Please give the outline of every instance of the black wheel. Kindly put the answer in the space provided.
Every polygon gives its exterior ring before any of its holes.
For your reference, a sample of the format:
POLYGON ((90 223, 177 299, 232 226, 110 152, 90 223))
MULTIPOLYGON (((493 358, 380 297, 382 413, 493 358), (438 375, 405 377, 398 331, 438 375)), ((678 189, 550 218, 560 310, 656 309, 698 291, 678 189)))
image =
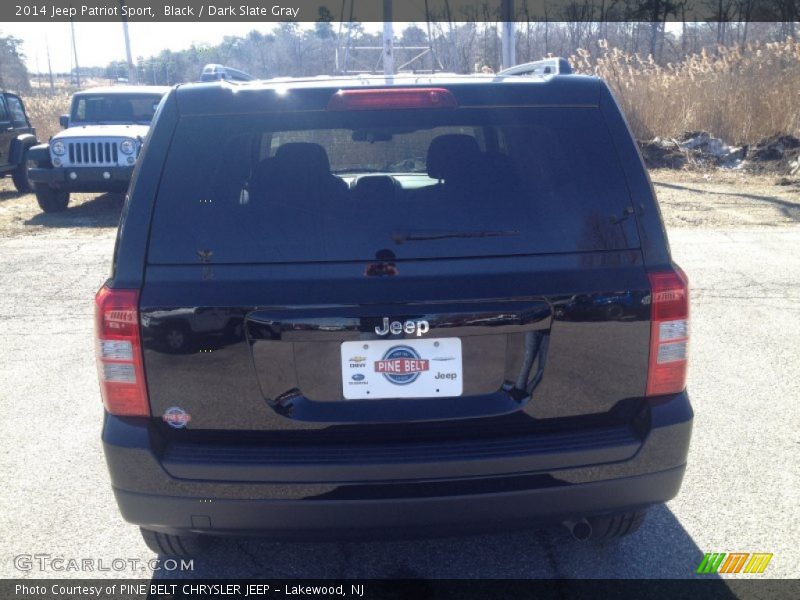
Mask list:
POLYGON ((618 320, 624 316, 624 307, 617 303, 606 306, 605 311, 606 318, 610 320, 618 320))
POLYGON ((592 530, 591 537, 592 540, 603 540, 619 538, 632 534, 640 528, 646 516, 646 509, 619 514, 597 517, 589 517, 585 520, 591 525, 592 530))
POLYGON ((168 534, 140 528, 141 534, 147 547, 152 551, 163 556, 167 556, 187 558, 196 557, 202 554, 205 544, 205 539, 201 536, 189 534, 185 535, 180 535, 168 534))
POLYGON ((35 192, 38 203, 43 212, 50 213, 59 212, 65 210, 69 202, 70 193, 52 189, 46 186, 37 186, 35 192))
POLYGON ((243 336, 243 325, 241 320, 231 319, 226 325, 225 330, 225 334, 228 339, 235 340, 240 340, 243 336))
POLYGON ((166 324, 163 330, 162 339, 164 345, 169 352, 179 353, 187 351, 191 346, 192 341, 190 328, 185 324, 181 322, 175 322, 166 324))
POLYGON ((27 150, 26 150, 19 165, 17 167, 12 174, 12 181, 17 191, 21 193, 28 193, 32 191, 32 185, 28 176, 28 169, 27 150))

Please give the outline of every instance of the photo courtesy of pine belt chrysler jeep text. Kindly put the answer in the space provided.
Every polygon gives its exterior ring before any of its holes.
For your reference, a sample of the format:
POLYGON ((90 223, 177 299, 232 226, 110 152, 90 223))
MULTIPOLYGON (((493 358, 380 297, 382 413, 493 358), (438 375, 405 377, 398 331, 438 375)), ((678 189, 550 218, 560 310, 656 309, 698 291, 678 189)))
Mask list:
POLYGON ((176 86, 161 102, 137 164, 122 215, 110 278, 95 297, 97 362, 104 407, 103 446, 121 516, 140 527, 150 548, 163 554, 190 555, 210 536, 250 534, 289 540, 495 531, 563 521, 577 538, 610 538, 636 531, 648 507, 676 496, 683 477, 694 415, 685 389, 689 308, 687 278, 672 260, 652 186, 620 109, 601 79, 570 74, 565 60, 552 60, 498 75, 329 78, 200 83, 176 86))

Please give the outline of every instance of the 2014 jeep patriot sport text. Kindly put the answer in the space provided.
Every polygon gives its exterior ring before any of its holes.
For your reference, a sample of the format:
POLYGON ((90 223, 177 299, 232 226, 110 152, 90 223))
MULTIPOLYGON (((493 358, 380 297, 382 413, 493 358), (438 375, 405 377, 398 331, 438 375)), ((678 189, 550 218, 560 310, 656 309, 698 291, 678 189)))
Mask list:
POLYGON ((576 537, 613 537, 635 531, 647 507, 676 495, 684 473, 693 415, 685 388, 688 312, 687 280, 672 261, 652 186, 623 117, 605 83, 593 77, 557 74, 538 76, 453 76, 217 82, 177 86, 160 105, 133 177, 119 229, 112 276, 96 297, 98 366, 105 409, 103 441, 114 490, 123 518, 140 526, 150 548, 165 554, 191 554, 203 535, 257 534, 282 539, 487 531, 553 521, 569 523, 576 537))

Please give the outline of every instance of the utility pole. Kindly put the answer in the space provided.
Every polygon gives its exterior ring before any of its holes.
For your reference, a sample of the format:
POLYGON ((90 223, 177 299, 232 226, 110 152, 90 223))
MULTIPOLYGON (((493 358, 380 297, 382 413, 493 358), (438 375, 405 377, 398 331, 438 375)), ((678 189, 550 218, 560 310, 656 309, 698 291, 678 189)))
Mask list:
POLYGON ((508 69, 516 64, 515 49, 515 27, 514 0, 502 0, 501 10, 502 30, 502 69, 508 69))
POLYGON ((383 0, 383 54, 382 59, 385 77, 392 77, 394 73, 393 44, 392 2, 392 0, 383 0))
POLYGON ((340 67, 340 55, 341 37, 345 7, 346 0, 342 0, 340 15, 340 20, 336 40, 335 65, 335 71, 337 74, 341 72, 340 67))
POLYGON ((76 81, 77 86, 80 90, 81 86, 80 73, 79 67, 77 50, 75 33, 74 24, 74 20, 70 18, 71 33, 72 41, 72 45, 75 65, 76 81))
POLYGON ((134 85, 138 84, 138 73, 133 64, 132 57, 128 26, 128 20, 125 14, 124 8, 126 5, 126 0, 119 0, 120 8, 120 12, 122 15, 122 23, 124 38, 126 53, 126 57, 128 68, 128 73, 129 83, 134 85))
POLYGON ((347 36, 345 48, 343 65, 342 72, 346 73, 348 69, 348 64, 349 54, 352 32, 353 21, 354 7, 354 0, 350 0, 349 19, 347 29, 347 36))
POLYGON ((431 26, 430 15, 429 11, 428 0, 425 0, 425 12, 427 32, 427 38, 429 50, 429 54, 430 70, 432 74, 435 70, 435 58, 431 33, 431 26))
POLYGON ((49 47, 49 40, 45 36, 47 61, 48 65, 49 77, 50 89, 51 95, 55 93, 54 79, 51 64, 50 54, 49 47))

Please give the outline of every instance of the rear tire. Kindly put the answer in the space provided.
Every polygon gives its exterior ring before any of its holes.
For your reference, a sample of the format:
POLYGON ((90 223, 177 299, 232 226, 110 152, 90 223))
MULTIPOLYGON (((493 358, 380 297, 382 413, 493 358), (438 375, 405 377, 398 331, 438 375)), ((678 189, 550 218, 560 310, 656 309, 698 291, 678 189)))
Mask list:
POLYGON ((610 304, 605 309, 605 315, 608 320, 618 320, 622 318, 625 314, 624 307, 619 304, 610 304))
POLYGON ((67 192, 56 190, 46 187, 37 187, 35 190, 37 201, 43 212, 50 213, 60 212, 66 209, 71 195, 67 192))
POLYGON ((586 519, 592 528, 592 532, 591 539, 600 541, 624 537, 634 533, 639 529, 644 521, 647 511, 646 509, 612 515, 597 517, 588 517, 586 519))
POLYGON ((140 528, 141 534, 145 543, 150 550, 160 555, 184 558, 189 558, 196 557, 201 555, 205 546, 205 541, 202 536, 189 534, 187 535, 180 535, 168 534, 140 528))
POLYGON ((225 331, 225 336, 230 340, 237 341, 243 337, 243 325, 241 321, 242 320, 232 319, 226 324, 225 331))
POLYGON ((28 193, 32 191, 32 185, 28 176, 28 169, 27 150, 26 150, 19 165, 17 167, 12 174, 12 181, 17 191, 21 193, 28 193))
POLYGON ((168 323, 164 326, 163 335, 163 342, 168 352, 173 353, 184 353, 190 351, 192 344, 192 337, 190 327, 184 323, 175 321, 177 322, 168 323))

